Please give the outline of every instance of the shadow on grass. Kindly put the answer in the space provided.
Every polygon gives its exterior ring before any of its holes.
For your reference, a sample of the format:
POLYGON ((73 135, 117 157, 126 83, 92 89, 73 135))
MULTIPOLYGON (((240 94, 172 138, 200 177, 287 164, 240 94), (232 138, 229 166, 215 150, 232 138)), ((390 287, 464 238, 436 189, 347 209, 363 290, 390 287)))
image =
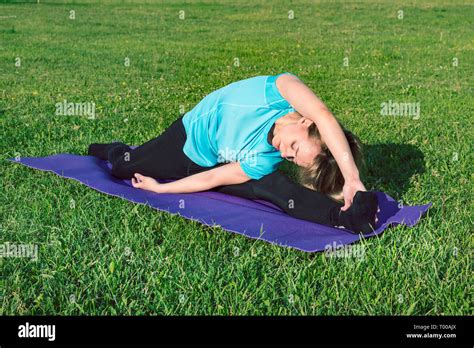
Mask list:
POLYGON ((382 144, 364 145, 364 150, 365 166, 362 171, 362 175, 363 181, 368 190, 372 189, 385 192, 396 199, 398 199, 408 190, 411 177, 416 174, 421 174, 425 172, 425 165, 423 153, 413 145, 407 144, 386 143, 382 144))
MULTIPOLYGON (((424 155, 419 149, 412 145, 408 144, 385 143, 385 144, 364 145, 363 150, 364 154, 365 164, 361 170, 361 177, 364 184, 368 190, 382 191, 399 200, 403 194, 408 190, 410 183, 410 179, 413 175, 422 174, 425 170, 424 155)), ((283 161, 280 169, 297 182, 297 167, 287 161, 283 161)))

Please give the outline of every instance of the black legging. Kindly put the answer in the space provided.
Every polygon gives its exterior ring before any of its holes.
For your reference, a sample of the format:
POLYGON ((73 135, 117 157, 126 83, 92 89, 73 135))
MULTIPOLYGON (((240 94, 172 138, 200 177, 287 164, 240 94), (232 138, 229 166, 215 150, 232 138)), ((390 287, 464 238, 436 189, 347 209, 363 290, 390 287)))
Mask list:
MULTIPOLYGON (((343 204, 325 195, 295 183, 279 170, 258 180, 251 180, 241 184, 220 186, 213 190, 253 200, 259 199, 271 202, 288 214, 293 217, 331 226, 343 225, 355 232, 369 232, 373 230, 361 219, 364 212, 359 210, 341 214, 340 209, 343 204), (355 221, 353 216, 356 212, 357 214, 355 221)), ((134 149, 123 143, 113 143, 106 146, 103 157, 112 163, 112 174, 118 178, 129 179, 136 173, 160 179, 178 179, 214 168, 200 166, 195 163, 184 154, 183 149, 186 139, 186 134, 181 117, 159 136, 134 149)))

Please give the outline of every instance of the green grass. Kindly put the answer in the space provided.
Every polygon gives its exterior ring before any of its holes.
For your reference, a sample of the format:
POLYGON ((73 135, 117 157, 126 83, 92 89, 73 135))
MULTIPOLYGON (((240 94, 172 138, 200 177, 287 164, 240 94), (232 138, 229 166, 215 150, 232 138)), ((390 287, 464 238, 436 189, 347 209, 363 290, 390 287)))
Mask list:
POLYGON ((472 195, 473 46, 474 6, 467 1, 365 1, 361 2, 303 1, 270 1, 264 3, 249 1, 223 2, 70 2, 0 4, 0 90, 1 160, 0 243, 23 243, 39 245, 38 262, 22 258, 1 258, 0 314, 194 314, 387 315, 391 314, 472 315, 471 271, 472 195), (286 71, 295 73, 321 97, 340 120, 366 143, 367 169, 363 177, 367 187, 382 190, 406 204, 434 203, 427 216, 415 228, 393 227, 379 237, 363 241, 365 259, 331 259, 322 254, 310 254, 239 236, 96 192, 76 182, 5 161, 11 156, 44 156, 63 152, 84 154, 89 143, 117 140, 139 145, 162 132, 184 110, 190 110, 204 95, 233 81, 257 75, 275 74, 286 71), (96 119, 55 115, 55 104, 66 99, 73 102, 96 102, 96 119), (421 117, 380 116, 380 104, 388 101, 421 102, 421 117), (76 20, 69 19, 69 10, 76 10, 76 20), (396 18, 399 9, 404 11, 403 21, 396 18), (288 20, 288 10, 294 10, 295 19, 288 20), (178 19, 180 9, 185 11, 185 20, 178 19), (343 57, 349 57, 349 66, 343 67, 343 57), (15 67, 15 58, 21 58, 21 67, 15 67), (124 65, 125 57, 130 57, 130 67, 124 65), (458 58, 459 66, 453 66, 453 57, 458 58))

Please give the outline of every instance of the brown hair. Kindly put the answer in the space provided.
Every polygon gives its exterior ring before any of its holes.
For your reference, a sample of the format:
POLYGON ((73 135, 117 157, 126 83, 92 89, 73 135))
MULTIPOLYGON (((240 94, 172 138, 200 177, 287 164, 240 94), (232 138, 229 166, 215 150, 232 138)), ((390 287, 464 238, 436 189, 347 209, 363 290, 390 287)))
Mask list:
MULTIPOLYGON (((300 184, 312 189, 328 195, 334 196, 341 193, 344 183, 344 178, 336 161, 325 143, 321 144, 322 151, 314 158, 313 163, 309 168, 303 167, 298 167, 298 175, 300 184)), ((359 139, 351 132, 345 129, 341 126, 348 142, 352 155, 358 168, 360 168, 362 161, 362 145, 359 139)), ((309 136, 321 140, 320 134, 314 122, 309 128, 309 136)))

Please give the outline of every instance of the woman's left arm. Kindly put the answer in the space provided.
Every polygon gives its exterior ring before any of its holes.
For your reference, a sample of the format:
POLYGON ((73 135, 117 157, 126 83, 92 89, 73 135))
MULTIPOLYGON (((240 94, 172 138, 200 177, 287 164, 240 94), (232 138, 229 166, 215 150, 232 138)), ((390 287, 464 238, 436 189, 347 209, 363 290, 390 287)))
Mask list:
POLYGON ((137 173, 135 174, 135 178, 132 178, 132 184, 134 187, 159 193, 188 193, 204 191, 220 186, 225 185, 239 184, 251 180, 242 169, 239 162, 233 162, 199 173, 168 183, 160 183, 154 179, 137 173))
POLYGON ((293 75, 283 74, 277 78, 276 82, 277 88, 282 96, 293 106, 295 110, 303 116, 313 121, 316 125, 323 141, 324 141, 334 157, 340 169, 345 181, 343 192, 345 204, 342 210, 347 210, 352 203, 352 199, 357 191, 366 191, 365 187, 360 180, 359 173, 346 138, 343 131, 335 118, 323 102, 316 96, 312 90, 303 83, 300 79, 293 75))

